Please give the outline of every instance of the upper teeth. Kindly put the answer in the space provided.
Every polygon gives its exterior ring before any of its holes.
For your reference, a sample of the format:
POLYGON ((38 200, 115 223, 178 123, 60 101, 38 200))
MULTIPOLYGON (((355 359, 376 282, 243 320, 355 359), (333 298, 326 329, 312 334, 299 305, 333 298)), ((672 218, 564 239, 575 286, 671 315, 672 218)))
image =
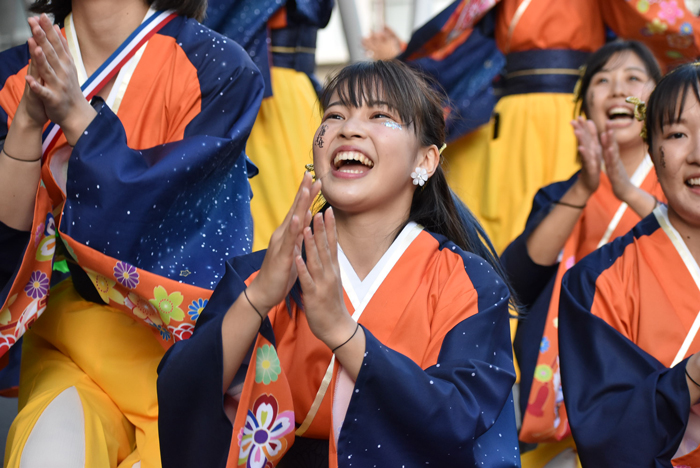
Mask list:
POLYGON ((338 167, 340 162, 348 160, 354 160, 360 162, 360 163, 369 167, 373 167, 374 163, 368 158, 361 153, 352 151, 346 152, 341 152, 336 155, 333 162, 335 167, 338 167))
POLYGON ((691 185, 700 185, 700 177, 696 177, 698 178, 692 178, 687 181, 688 184, 691 185))
POLYGON ((632 113, 628 108, 624 107, 613 107, 615 108, 610 109, 608 113, 610 116, 615 115, 632 115, 632 113))

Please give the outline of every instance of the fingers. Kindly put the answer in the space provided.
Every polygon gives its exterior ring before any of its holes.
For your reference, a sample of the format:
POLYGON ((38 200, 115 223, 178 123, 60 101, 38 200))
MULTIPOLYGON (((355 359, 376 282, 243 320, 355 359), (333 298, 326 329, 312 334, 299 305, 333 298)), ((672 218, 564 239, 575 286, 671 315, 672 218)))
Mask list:
POLYGON ((299 281, 302 289, 302 292, 305 296, 310 294, 310 292, 315 288, 315 284, 301 256, 297 255, 295 258, 295 262, 299 281))
POLYGON ((332 207, 326 209, 325 216, 326 236, 330 254, 331 260, 334 266, 338 266, 337 240, 337 236, 336 225, 334 214, 332 207))
POLYGON ((38 81, 37 79, 30 75, 26 75, 25 79, 30 88, 31 91, 43 100, 44 99, 49 99, 51 96, 51 92, 38 81))
MULTIPOLYGON (((60 66, 60 63, 53 47, 49 41, 43 28, 40 21, 35 21, 32 30, 32 35, 38 46, 41 50, 51 68, 55 69, 60 66)), ((46 80, 51 78, 50 76, 42 76, 46 80)))
POLYGON ((314 218, 314 239, 318 256, 321 262, 322 269, 329 267, 331 263, 331 258, 327 236, 326 227, 324 221, 324 214, 318 213, 314 218))
POLYGON ((314 278, 319 278, 323 272, 323 266, 316 243, 315 237, 320 233, 312 233, 310 228, 306 227, 304 230, 304 243, 306 254, 306 265, 310 275, 314 278))
MULTIPOLYGON (((60 29, 52 23, 46 14, 42 14, 39 19, 39 23, 43 31, 48 42, 53 50, 57 60, 65 60, 66 56, 62 41, 58 36, 61 36, 60 29)), ((51 53, 47 50, 47 56, 51 57, 51 53)))

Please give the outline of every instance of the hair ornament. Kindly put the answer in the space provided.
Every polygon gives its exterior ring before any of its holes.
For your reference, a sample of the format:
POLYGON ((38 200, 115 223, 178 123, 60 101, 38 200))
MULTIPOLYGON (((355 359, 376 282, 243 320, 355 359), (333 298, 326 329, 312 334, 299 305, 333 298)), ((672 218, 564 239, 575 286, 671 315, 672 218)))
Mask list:
POLYGON ((645 141, 647 140, 646 117, 646 103, 638 98, 633 96, 629 96, 631 97, 627 97, 625 101, 628 103, 634 104, 634 115, 637 120, 642 122, 643 126, 640 135, 645 141))
POLYGON ((575 103, 582 99, 581 90, 583 82, 583 78, 586 72, 586 66, 584 63, 579 69, 579 77, 575 85, 573 93, 574 95, 573 102, 575 103))
POLYGON ((305 167, 306 172, 307 172, 311 173, 314 181, 316 180, 316 176, 315 171, 314 164, 306 164, 305 167))
POLYGON ((442 154, 443 152, 447 146, 446 142, 445 144, 444 142, 443 144, 439 149, 439 154, 443 155, 442 154))
POLYGON ((416 167, 415 171, 410 174, 413 180, 413 185, 418 185, 422 187, 428 180, 427 170, 421 167, 416 167))

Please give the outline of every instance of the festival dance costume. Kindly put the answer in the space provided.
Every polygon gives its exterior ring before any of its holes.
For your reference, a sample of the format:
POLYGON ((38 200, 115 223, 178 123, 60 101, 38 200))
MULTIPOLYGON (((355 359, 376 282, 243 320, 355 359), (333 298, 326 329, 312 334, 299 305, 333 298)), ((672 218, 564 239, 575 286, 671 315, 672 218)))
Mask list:
MULTIPOLYGON (((519 322, 514 342, 515 355, 521 373, 519 402, 524 421, 518 438, 527 443, 564 442, 556 446, 540 446, 537 453, 523 454, 524 458, 537 458, 537 467, 546 463, 572 443, 562 396, 559 365, 557 327, 561 279, 568 269, 599 247, 625 234, 641 220, 635 211, 615 197, 610 180, 605 173, 601 173, 599 187, 588 200, 563 248, 560 261, 551 266, 542 266, 533 262, 527 251, 526 241, 555 205, 578 179, 578 173, 567 181, 555 183, 541 189, 534 198, 533 206, 525 231, 503 252, 502 261, 518 297, 527 311, 519 322)), ((659 199, 665 200, 650 158, 646 156, 631 178, 632 183, 659 199)))
POLYGON ((700 412, 697 405, 691 407, 685 372, 687 357, 700 350, 700 342, 695 338, 699 327, 700 269, 681 237, 669 221, 666 206, 660 205, 631 231, 585 258, 563 277, 561 293, 559 335, 564 397, 571 428, 583 466, 601 467, 630 466, 643 468, 700 467, 700 412))
MULTIPOLYGON (((0 223, 0 237, 3 241, 0 328, 0 351, 4 353, 24 334, 19 391, 19 414, 10 431, 4 466, 48 466, 57 459, 74 466, 107 467, 160 467, 157 421, 156 368, 165 350, 176 341, 190 336, 198 316, 223 273, 224 258, 249 252, 252 238, 248 177, 253 169, 243 151, 263 94, 263 79, 242 48, 191 19, 150 10, 141 28, 158 18, 167 19, 161 29, 132 48, 134 55, 121 67, 106 102, 93 101, 99 112, 72 149, 62 135, 45 151, 31 232, 19 232, 0 223), (49 290, 53 268, 60 269, 64 256, 71 277, 49 290)), ((4 140, 22 95, 29 56, 27 45, 4 52, 0 57, 0 135, 4 140)), ((63 27, 85 94, 101 71, 87 78, 72 19, 68 14, 63 27)), ((138 36, 139 28, 102 67, 106 66, 138 36)))
POLYGON ((380 466, 468 466, 505 467, 520 466, 511 387, 515 379, 508 328, 509 289, 483 258, 465 252, 443 237, 426 231, 410 222, 368 276, 361 282, 340 250, 339 257, 346 307, 366 332, 366 353, 357 379, 354 383, 330 351, 309 329, 297 290, 292 289, 291 299, 273 308, 225 397, 239 401, 233 425, 225 415, 222 391, 222 322, 227 310, 256 275, 264 257, 264 251, 230 260, 226 275, 217 288, 192 337, 171 347, 160 367, 158 385, 163 466, 256 467, 284 466, 289 445, 316 439, 329 449, 320 463, 297 466, 363 467, 380 466))
POLYGON ((304 173, 304 166, 312 162, 311 146, 314 135, 320 124, 317 90, 321 90, 314 76, 317 31, 329 23, 334 0, 321 0, 288 2, 279 0, 210 0, 206 25, 231 38, 244 47, 265 78, 265 96, 245 151, 259 169, 259 175, 250 180, 253 193, 251 207, 255 228, 253 250, 266 249, 273 231, 282 223, 295 197, 304 173))
POLYGON ((457 0, 423 29, 416 32, 401 58, 424 69, 435 77, 448 92, 454 109, 454 124, 448 128, 450 143, 444 153, 449 184, 474 212, 499 253, 521 232, 527 219, 529 204, 538 189, 555 181, 566 180, 577 170, 576 140, 570 125, 575 112, 573 92, 582 66, 590 53, 605 45, 607 26, 620 38, 640 40, 650 48, 665 69, 695 59, 700 53, 698 34, 700 20, 689 12, 682 1, 665 2, 616 0, 457 0), (495 78, 495 91, 487 80, 495 78), (460 44, 471 41, 467 49, 460 44))

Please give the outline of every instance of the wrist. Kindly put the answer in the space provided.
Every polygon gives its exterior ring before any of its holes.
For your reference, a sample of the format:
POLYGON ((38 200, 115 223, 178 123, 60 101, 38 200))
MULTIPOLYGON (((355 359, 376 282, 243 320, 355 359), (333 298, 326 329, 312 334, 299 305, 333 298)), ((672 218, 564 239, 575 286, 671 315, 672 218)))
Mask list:
POLYGON ((344 346, 356 336, 359 325, 348 313, 346 318, 338 322, 336 326, 335 326, 324 335, 319 337, 326 345, 330 349, 334 352, 344 346))
POLYGON ((566 200, 569 201, 574 202, 577 204, 585 204, 591 196, 593 194, 593 190, 592 190, 586 186, 579 176, 577 180, 570 189, 569 193, 571 200, 566 200))
POLYGON ((94 108, 89 104, 87 100, 82 99, 75 110, 71 111, 60 125, 66 137, 67 142, 71 146, 75 146, 80 138, 97 114, 94 108))
POLYGON ((247 299, 251 306, 255 308, 258 313, 264 318, 266 317, 271 309, 275 304, 270 305, 259 287, 259 284, 256 277, 246 289, 246 295, 247 299))
POLYGON ((19 129, 24 132, 37 132, 41 133, 43 130, 44 124, 38 122, 31 118, 31 117, 22 101, 21 100, 11 124, 11 126, 19 129))

